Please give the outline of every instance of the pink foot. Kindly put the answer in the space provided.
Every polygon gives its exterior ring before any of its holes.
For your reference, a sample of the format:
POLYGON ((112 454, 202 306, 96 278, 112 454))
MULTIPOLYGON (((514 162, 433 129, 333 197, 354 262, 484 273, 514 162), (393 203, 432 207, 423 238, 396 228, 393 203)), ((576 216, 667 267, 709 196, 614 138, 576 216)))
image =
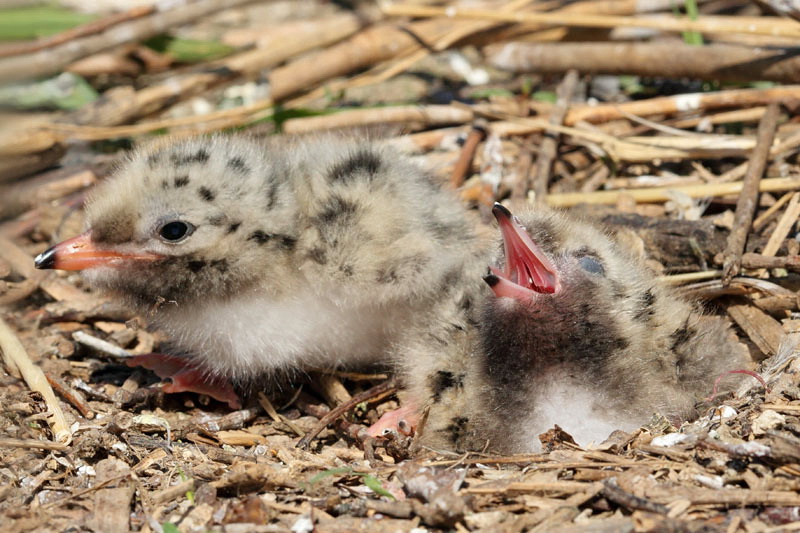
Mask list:
POLYGON ((420 415, 416 405, 412 404, 408 404, 395 410, 384 413, 379 420, 368 428, 369 436, 376 437, 382 436, 385 430, 393 430, 399 433, 409 433, 408 428, 412 430, 416 429, 420 420, 420 415), (401 420, 407 427, 404 431, 400 427, 401 420))
POLYGON ((227 403, 233 409, 241 409, 241 403, 230 382, 223 378, 206 375, 201 369, 192 366, 183 358, 157 353, 152 353, 133 357, 125 361, 128 367, 140 366, 153 371, 162 379, 170 379, 171 383, 164 384, 163 389, 165 393, 193 392, 207 395, 219 401, 227 403))

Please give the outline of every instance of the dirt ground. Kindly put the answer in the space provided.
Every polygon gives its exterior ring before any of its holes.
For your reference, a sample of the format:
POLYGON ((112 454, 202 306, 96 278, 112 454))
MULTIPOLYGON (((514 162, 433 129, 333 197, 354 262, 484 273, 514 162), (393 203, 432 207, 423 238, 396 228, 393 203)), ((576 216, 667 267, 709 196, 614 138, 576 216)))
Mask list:
MULTIPOLYGON (((132 531, 181 532, 522 531, 672 531, 769 532, 800 530, 800 324, 798 320, 800 181, 799 63, 790 52, 800 36, 797 13, 771 2, 697 1, 674 11, 670 2, 656 2, 647 10, 634 1, 591 2, 565 1, 463 3, 399 2, 381 10, 371 2, 200 0, 185 5, 120 7, 106 1, 44 37, 0 35, 0 156, 0 445, 0 532, 132 531), (657 412, 645 427, 584 448, 557 426, 540 437, 544 452, 522 457, 425 449, 412 432, 369 438, 364 429, 398 404, 397 387, 386 369, 363 369, 364 373, 310 371, 255 395, 239 411, 197 393, 165 394, 155 374, 125 365, 126 357, 158 351, 167 338, 115 301, 88 288, 79 274, 34 270, 32 258, 49 246, 82 230, 85 195, 135 143, 157 136, 243 130, 257 136, 292 135, 338 128, 366 128, 418 160, 487 224, 494 200, 575 209, 637 232, 658 274, 730 321, 753 357, 757 374, 734 392, 698 402, 699 419, 676 428, 657 412), (740 266, 727 284, 721 280, 733 264, 740 266)), ((43 25, 43 12, 9 12, 0 4, 0 18, 43 25)))

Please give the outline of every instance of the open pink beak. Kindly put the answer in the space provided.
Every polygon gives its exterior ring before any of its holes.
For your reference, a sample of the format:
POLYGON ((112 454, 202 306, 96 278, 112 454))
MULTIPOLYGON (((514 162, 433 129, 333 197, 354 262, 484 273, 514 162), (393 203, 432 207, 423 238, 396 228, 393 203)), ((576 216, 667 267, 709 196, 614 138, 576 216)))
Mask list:
POLYGON ((560 287, 557 270, 550 260, 528 234, 508 209, 497 202, 492 209, 498 222, 504 243, 505 261, 504 272, 494 267, 490 267, 491 274, 483 277, 498 297, 508 297, 518 299, 528 299, 537 294, 551 294, 557 292, 560 287))
POLYGON ((81 270, 101 266, 116 266, 131 260, 153 261, 159 259, 160 255, 148 253, 130 253, 99 247, 91 239, 90 231, 51 247, 37 256, 34 261, 36 269, 81 270))

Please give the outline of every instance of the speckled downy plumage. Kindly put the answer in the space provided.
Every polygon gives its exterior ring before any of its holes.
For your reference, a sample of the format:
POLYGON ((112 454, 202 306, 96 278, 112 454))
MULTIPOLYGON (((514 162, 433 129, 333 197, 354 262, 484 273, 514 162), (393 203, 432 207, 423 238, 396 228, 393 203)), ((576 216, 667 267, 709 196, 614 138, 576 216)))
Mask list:
POLYGON ((241 381, 282 369, 363 364, 387 358, 399 334, 425 320, 433 301, 444 296, 474 261, 475 234, 458 202, 417 165, 379 145, 360 139, 324 136, 266 142, 239 137, 214 136, 140 148, 93 195, 86 212, 93 246, 125 255, 85 270, 89 283, 127 299, 170 335, 174 352, 189 356, 208 372, 241 381), (183 228, 173 223, 185 223, 188 231, 177 239, 183 228))
POLYGON ((600 442, 615 429, 631 430, 648 421, 657 412, 677 421, 693 417, 695 403, 710 393, 716 376, 728 370, 748 367, 749 356, 722 318, 703 315, 699 307, 681 298, 675 289, 660 282, 645 265, 643 254, 620 242, 631 242, 587 222, 552 211, 524 213, 518 222, 500 205, 494 211, 503 228, 505 245, 494 264, 505 265, 505 272, 495 268, 485 279, 497 294, 473 289, 473 306, 465 310, 443 301, 438 315, 450 318, 435 331, 416 332, 409 337, 409 397, 430 413, 421 440, 434 448, 527 452, 539 449, 538 435, 558 424, 581 443, 600 442), (506 263, 508 254, 519 256, 522 230, 530 236, 545 267, 534 267, 518 259, 511 269, 506 263))

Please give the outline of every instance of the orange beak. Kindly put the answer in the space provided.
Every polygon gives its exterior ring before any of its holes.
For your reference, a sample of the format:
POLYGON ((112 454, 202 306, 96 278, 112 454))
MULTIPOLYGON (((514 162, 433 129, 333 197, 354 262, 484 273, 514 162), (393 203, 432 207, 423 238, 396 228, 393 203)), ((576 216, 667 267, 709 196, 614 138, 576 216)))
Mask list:
POLYGON ((91 240, 91 232, 89 231, 71 239, 61 242, 38 255, 34 260, 36 269, 81 270, 101 266, 117 266, 132 260, 153 261, 162 258, 160 255, 148 253, 130 253, 100 248, 91 240))

